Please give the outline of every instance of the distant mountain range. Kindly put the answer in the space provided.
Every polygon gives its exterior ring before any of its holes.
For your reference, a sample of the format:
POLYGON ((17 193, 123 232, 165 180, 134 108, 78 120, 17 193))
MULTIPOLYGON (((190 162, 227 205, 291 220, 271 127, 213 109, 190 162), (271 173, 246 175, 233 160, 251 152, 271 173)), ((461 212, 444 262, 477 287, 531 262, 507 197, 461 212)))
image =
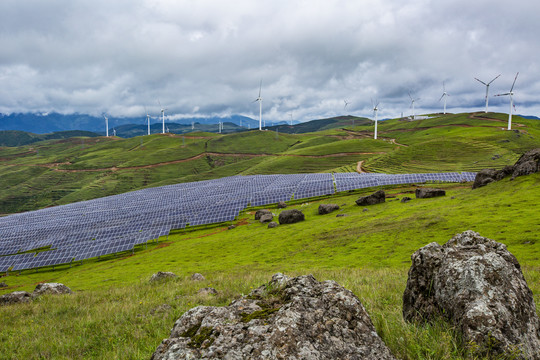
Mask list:
MULTIPOLYGON (((61 131, 80 130, 95 132, 99 134, 105 134, 105 120, 101 117, 97 117, 85 114, 71 114, 67 115, 56 113, 48 113, 44 114, 34 113, 18 113, 16 114, 0 114, 0 130, 17 130, 40 134, 52 133, 61 131)), ((246 128, 253 128, 258 127, 258 121, 241 115, 234 115, 227 117, 198 117, 178 119, 173 121, 165 119, 166 126, 172 127, 178 125, 190 125, 196 123, 208 125, 223 122, 231 123, 246 128)), ((124 125, 142 126, 146 128, 146 117, 127 117, 123 118, 109 117, 109 131, 112 135, 112 130, 124 125)), ((151 120, 151 128, 156 132, 161 132, 161 121, 155 118, 151 120)))

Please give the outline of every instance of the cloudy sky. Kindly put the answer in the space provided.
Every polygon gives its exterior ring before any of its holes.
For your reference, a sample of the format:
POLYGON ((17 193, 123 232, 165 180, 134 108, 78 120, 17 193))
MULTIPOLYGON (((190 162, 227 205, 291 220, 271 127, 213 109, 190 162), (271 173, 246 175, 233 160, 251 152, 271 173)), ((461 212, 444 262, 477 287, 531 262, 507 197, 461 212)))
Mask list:
POLYGON ((473 77, 486 81, 502 74, 490 87, 490 109, 508 113, 509 97, 491 97, 499 92, 508 92, 518 71, 515 93, 516 112, 521 114, 540 115, 540 51, 539 26, 540 2, 533 0, 502 1, 498 0, 362 0, 357 1, 319 0, 190 0, 1 0, 0 6, 0 112, 47 112, 100 114, 106 112, 114 116, 145 116, 145 106, 151 114, 159 114, 158 99, 176 117, 243 115, 258 118, 258 104, 254 102, 262 79, 263 117, 272 121, 293 119, 302 121, 345 114, 372 116, 371 99, 380 101, 380 118, 411 114, 409 92, 416 98, 416 114, 442 111, 443 80, 449 94, 447 106, 450 112, 482 110, 484 106, 485 87, 473 77))

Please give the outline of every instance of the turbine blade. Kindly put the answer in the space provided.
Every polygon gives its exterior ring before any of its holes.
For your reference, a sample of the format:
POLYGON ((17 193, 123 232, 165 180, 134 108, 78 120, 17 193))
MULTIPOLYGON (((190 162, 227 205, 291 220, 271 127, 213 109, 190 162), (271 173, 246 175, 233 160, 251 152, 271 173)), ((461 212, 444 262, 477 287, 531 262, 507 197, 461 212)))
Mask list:
POLYGON ((259 95, 259 99, 261 97, 262 83, 262 78, 260 81, 259 95))
POLYGON ((516 81, 519 74, 519 72, 518 72, 515 77, 514 81, 510 90, 510 94, 511 93, 514 87, 516 81))
POLYGON ((512 94, 510 93, 504 93, 495 95, 493 96, 507 96, 512 94))
POLYGON ((486 85, 488 85, 492 83, 494 81, 499 77, 502 75, 500 74, 497 76, 486 85))
POLYGON ((440 97, 439 102, 442 100, 445 95, 445 93, 442 93, 444 94, 440 97))
POLYGON ((489 85, 475 77, 475 81, 476 80, 483 84, 487 86, 487 85, 489 85))
POLYGON ((408 94, 411 100, 413 100, 413 99, 410 92, 408 92, 408 94))

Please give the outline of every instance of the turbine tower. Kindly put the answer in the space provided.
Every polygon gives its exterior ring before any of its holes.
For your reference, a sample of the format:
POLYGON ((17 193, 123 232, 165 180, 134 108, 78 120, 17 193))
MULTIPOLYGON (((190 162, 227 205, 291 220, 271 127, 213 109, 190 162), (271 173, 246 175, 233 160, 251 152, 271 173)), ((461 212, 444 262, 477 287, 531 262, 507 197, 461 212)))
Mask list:
POLYGON ((160 104, 162 119, 162 133, 165 134, 165 121, 164 114, 165 110, 168 110, 164 108, 163 109, 162 104, 161 106, 159 99, 158 102, 159 106, 160 104))
POLYGON ((377 101, 375 105, 373 102, 374 101, 371 101, 373 108, 375 123, 374 135, 374 139, 377 139, 377 134, 378 136, 377 129, 378 123, 377 119, 378 109, 379 102, 377 101))
POLYGON ((108 119, 104 114, 103 116, 105 120, 106 126, 106 137, 109 137, 108 126, 108 119))
POLYGON ((446 92, 445 88, 445 84, 443 81, 443 93, 440 99, 439 98, 439 103, 444 97, 444 109, 443 114, 446 114, 446 99, 447 101, 446 97, 449 96, 451 96, 446 92))
POLYGON ((149 115, 147 110, 145 106, 146 117, 147 119, 147 135, 150 135, 150 115, 149 115))
POLYGON ((292 127, 293 123, 293 113, 291 112, 289 113, 290 119, 290 124, 292 127))
POLYGON ((485 101, 486 105, 485 112, 486 114, 488 111, 488 93, 490 84, 494 81, 499 77, 502 75, 500 74, 497 76, 489 82, 487 83, 484 82, 475 77, 475 79, 481 83, 486 86, 486 90, 485 101))
POLYGON ((421 99, 419 98, 414 99, 411 95, 410 91, 409 93, 409 96, 411 100, 411 104, 410 106, 412 109, 412 118, 414 121, 415 117, 415 102, 421 99))
POLYGON ((262 130, 262 100, 263 100, 261 96, 262 83, 262 79, 260 83, 259 94, 257 98, 254 102, 259 102, 259 130, 262 130))
POLYGON ((514 96, 513 89, 518 76, 519 72, 518 72, 515 77, 514 81, 510 90, 508 93, 498 94, 494 96, 509 96, 510 98, 510 107, 508 123, 508 130, 511 130, 512 113, 513 105, 513 94, 514 96))

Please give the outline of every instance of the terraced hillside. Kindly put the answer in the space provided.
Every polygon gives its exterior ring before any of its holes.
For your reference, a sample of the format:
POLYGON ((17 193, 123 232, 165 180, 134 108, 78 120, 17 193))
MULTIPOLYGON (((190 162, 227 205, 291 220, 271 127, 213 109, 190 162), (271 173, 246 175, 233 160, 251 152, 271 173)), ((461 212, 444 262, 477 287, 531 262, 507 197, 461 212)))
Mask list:
POLYGON ((303 134, 286 134, 279 131, 254 131, 224 135, 205 133, 192 133, 184 135, 157 134, 126 139, 101 137, 91 138, 84 137, 43 141, 15 148, 0 148, 0 182, 4 185, 0 189, 0 214, 4 214, 35 209, 105 196, 142 188, 183 182, 203 180, 235 175, 360 171, 397 173, 447 171, 476 171, 486 167, 501 167, 515 161, 519 154, 540 144, 539 121, 514 117, 514 125, 518 132, 501 130, 506 126, 506 114, 484 114, 438 115, 426 120, 410 121, 390 120, 379 123, 379 140, 373 140, 373 127, 368 121, 352 123, 348 117, 344 119, 342 128, 303 134))

